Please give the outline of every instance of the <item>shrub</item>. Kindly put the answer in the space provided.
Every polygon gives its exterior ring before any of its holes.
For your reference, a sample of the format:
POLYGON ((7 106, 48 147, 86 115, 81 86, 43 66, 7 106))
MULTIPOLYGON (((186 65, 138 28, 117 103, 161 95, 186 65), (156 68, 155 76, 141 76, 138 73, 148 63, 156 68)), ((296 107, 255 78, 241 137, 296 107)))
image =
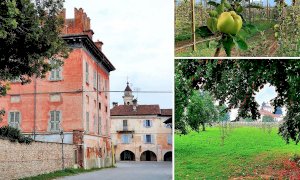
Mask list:
POLYGON ((15 142, 18 141, 19 143, 23 143, 30 144, 33 140, 32 138, 24 136, 19 129, 9 126, 2 126, 4 127, 0 127, 0 136, 8 138, 11 142, 15 142))

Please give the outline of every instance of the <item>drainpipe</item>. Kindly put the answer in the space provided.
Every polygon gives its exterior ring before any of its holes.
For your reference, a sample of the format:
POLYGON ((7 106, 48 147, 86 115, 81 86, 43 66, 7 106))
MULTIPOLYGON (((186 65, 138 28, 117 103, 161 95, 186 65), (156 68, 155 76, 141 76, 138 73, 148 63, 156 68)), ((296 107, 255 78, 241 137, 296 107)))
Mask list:
POLYGON ((96 85, 97 83, 96 91, 97 89, 96 93, 97 99, 97 104, 96 106, 97 110, 96 108, 97 112, 97 116, 98 128, 98 135, 100 135, 100 130, 99 115, 99 78, 98 80, 99 76, 99 75, 97 71, 96 70, 97 76, 96 77, 97 81, 96 85))
POLYGON ((36 102, 37 90, 37 78, 35 75, 34 82, 34 125, 33 129, 34 133, 33 131, 34 137, 33 139, 35 140, 36 134, 36 104, 37 106, 36 102))

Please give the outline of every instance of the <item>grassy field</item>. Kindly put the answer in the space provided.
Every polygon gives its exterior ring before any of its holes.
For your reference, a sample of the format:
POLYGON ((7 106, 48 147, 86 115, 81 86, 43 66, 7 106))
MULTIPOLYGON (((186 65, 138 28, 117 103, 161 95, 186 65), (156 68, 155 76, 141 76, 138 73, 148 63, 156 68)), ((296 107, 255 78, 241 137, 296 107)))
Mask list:
MULTIPOLYGON (((262 39, 260 35, 260 32, 272 29, 275 23, 274 22, 266 21, 259 21, 254 23, 255 27, 256 25, 256 29, 254 29, 249 32, 247 32, 243 30, 241 30, 240 34, 245 38, 249 46, 249 51, 251 51, 251 46, 256 46, 256 45, 261 43, 262 39)), ((208 42, 197 44, 197 51, 193 52, 192 49, 193 48, 190 48, 183 52, 179 52, 174 56, 181 57, 209 57, 214 55, 217 43, 216 41, 211 41, 208 46, 208 42)), ((225 54, 222 56, 226 56, 225 54)))
POLYGON ((295 162, 288 160, 296 154, 300 154, 300 145, 294 145, 296 143, 286 144, 277 133, 277 128, 273 128, 268 130, 262 128, 248 127, 229 128, 232 130, 227 130, 228 133, 223 142, 221 136, 221 128, 215 127, 211 128, 207 128, 207 131, 198 133, 192 132, 186 135, 175 134, 175 179, 266 179, 279 178, 279 179, 300 177, 300 172, 299 168, 295 162))

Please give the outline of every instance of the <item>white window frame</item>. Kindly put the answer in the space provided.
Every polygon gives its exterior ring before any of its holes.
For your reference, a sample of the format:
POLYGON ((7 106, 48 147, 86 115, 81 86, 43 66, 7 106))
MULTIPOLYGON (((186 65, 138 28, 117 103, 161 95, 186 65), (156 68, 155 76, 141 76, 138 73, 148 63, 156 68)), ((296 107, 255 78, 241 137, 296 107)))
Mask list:
POLYGON ((128 126, 128 120, 123 120, 122 123, 123 127, 129 127, 128 126), (124 125, 126 124, 126 126, 124 125), (126 122, 126 123, 125 123, 125 122, 126 122))
POLYGON ((61 129, 62 116, 62 112, 58 110, 51 110, 49 113, 49 131, 52 132, 59 132, 61 129), (53 121, 52 118, 52 112, 54 113, 53 116, 53 121), (54 123, 53 127, 55 128, 52 128, 52 123, 54 123), (58 115, 57 117, 57 113, 59 113, 58 115), (56 119, 59 118, 58 120, 56 119))
MULTIPOLYGON (((49 80, 52 81, 57 81, 62 80, 62 69, 63 71, 62 67, 58 67, 58 68, 53 69, 50 71, 49 80)), ((50 60, 50 64, 53 65, 54 63, 54 62, 50 60)))
POLYGON ((151 128, 152 126, 152 120, 147 119, 143 121, 144 127, 147 128, 151 128), (148 122, 149 122, 149 123, 148 124, 148 122))
POLYGON ((144 143, 147 144, 154 144, 154 135, 150 134, 145 134, 144 137, 144 143), (150 141, 148 141, 147 137, 150 137, 150 141))
POLYGON ((19 111, 10 111, 8 117, 8 125, 15 128, 20 129, 21 121, 21 112, 19 111), (18 122, 16 122, 16 116, 17 112, 19 117, 18 122), (12 120, 11 114, 13 114, 14 118, 13 119, 13 123, 12 120))

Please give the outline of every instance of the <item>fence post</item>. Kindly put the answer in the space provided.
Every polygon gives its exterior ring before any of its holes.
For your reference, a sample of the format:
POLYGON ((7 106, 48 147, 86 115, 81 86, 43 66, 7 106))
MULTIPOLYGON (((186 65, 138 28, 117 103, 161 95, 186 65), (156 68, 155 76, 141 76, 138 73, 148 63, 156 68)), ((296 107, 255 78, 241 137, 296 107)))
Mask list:
POLYGON ((193 46, 193 51, 196 51, 196 43, 195 28, 195 9, 194 11, 195 4, 195 0, 191 0, 191 5, 192 19, 192 32, 193 46))

